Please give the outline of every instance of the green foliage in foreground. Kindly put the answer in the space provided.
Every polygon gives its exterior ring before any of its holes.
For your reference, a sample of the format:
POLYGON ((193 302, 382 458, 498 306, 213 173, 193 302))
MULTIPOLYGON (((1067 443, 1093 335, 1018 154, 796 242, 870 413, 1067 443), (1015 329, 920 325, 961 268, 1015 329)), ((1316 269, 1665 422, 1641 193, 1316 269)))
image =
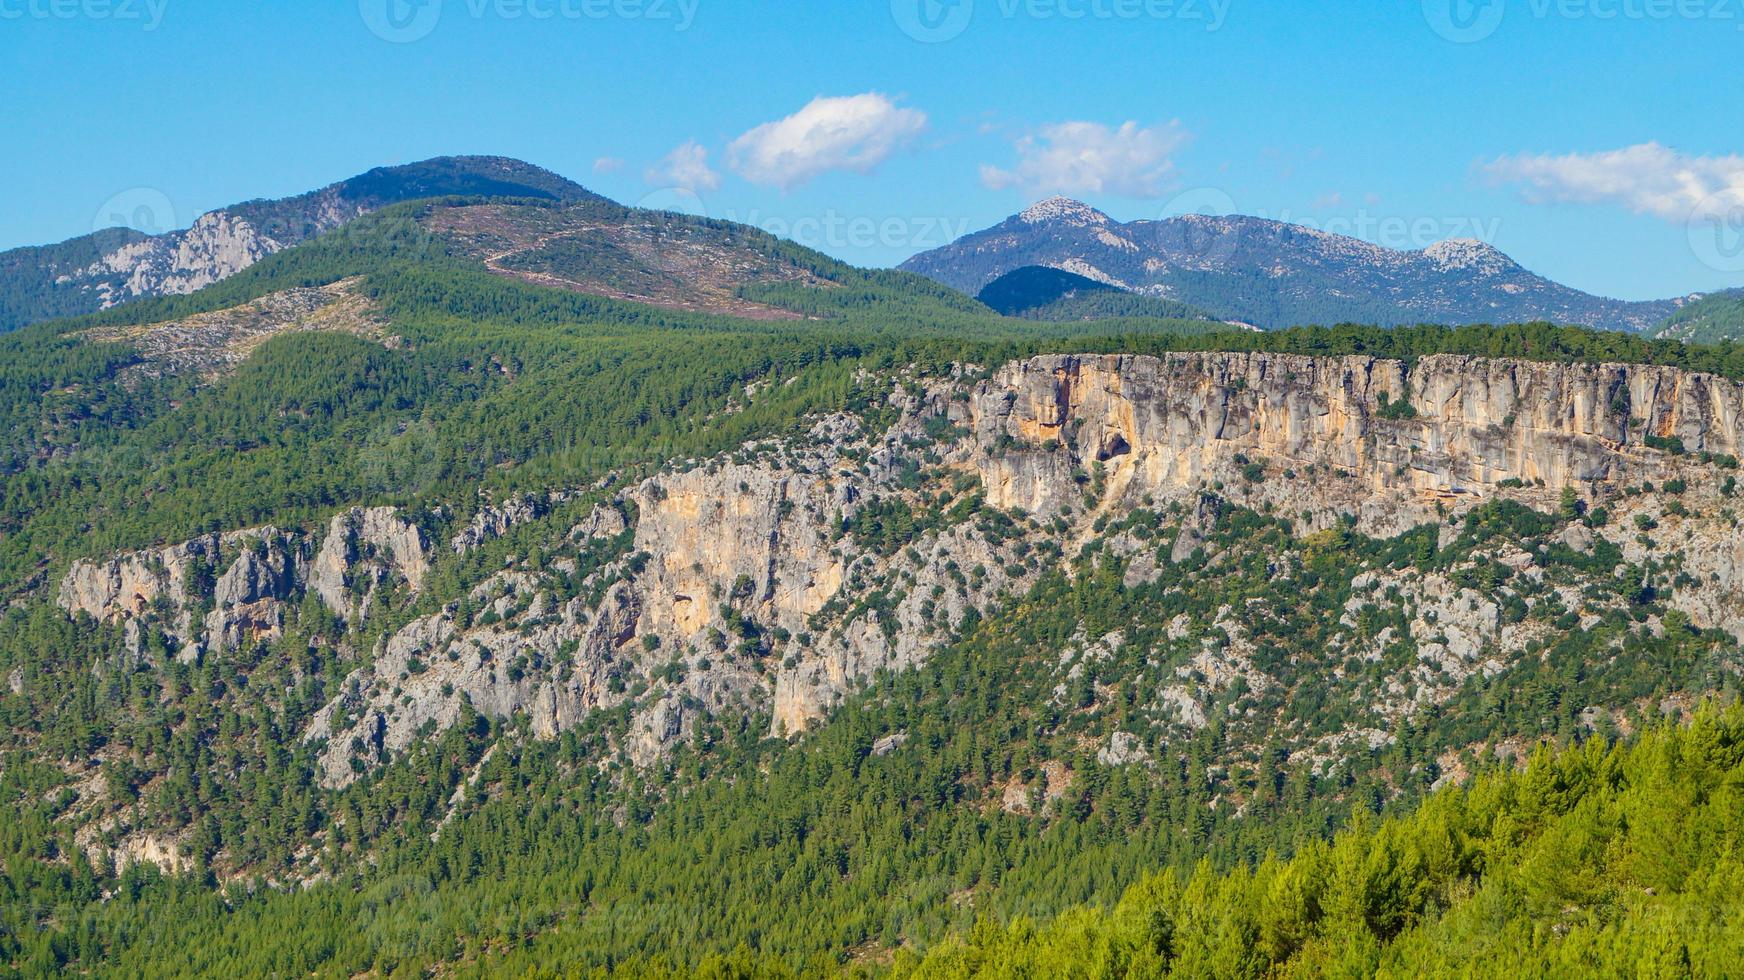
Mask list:
MULTIPOLYGON (((541 975, 630 965, 692 973, 739 946, 756 953, 729 959, 755 975, 813 965, 820 974, 973 931, 977 916, 1051 921, 1062 908, 1109 901, 1150 872, 1242 875, 1272 852, 1318 861, 1319 844, 1354 812, 1404 813, 1424 797, 1445 748, 1573 734, 1584 704, 1650 704, 1700 688, 1724 636, 1674 628, 1657 637, 1620 613, 1491 679, 1475 674, 1442 716, 1400 728, 1398 744, 1316 769, 1305 759, 1280 767, 1270 736, 1308 724, 1307 736, 1362 723, 1352 712, 1390 668, 1337 685, 1317 656, 1361 569, 1472 569, 1473 547, 1500 538, 1535 551, 1569 519, 1502 504, 1471 513, 1445 549, 1433 525, 1384 541, 1331 530, 1298 541, 1279 520, 1233 510, 1205 541, 1226 556, 1215 568, 1172 564, 1155 583, 1129 588, 1103 547, 1088 547, 1071 578, 1056 571, 918 669, 884 676, 797 744, 766 738, 768 716, 718 715, 663 765, 645 773, 617 768, 608 745, 623 716, 604 712, 555 740, 531 739, 524 719, 468 719, 343 791, 325 792, 312 780, 312 747, 294 738, 346 671, 298 634, 240 657, 123 673, 91 667, 120 657, 118 629, 15 613, 0 634, 0 674, 20 669, 25 692, 0 695, 0 802, 15 818, 0 828, 0 975, 80 971, 106 975, 417 975, 436 967, 458 976, 541 975), (1147 736, 1157 766, 1103 765, 1094 752, 1103 731, 1149 731, 1138 698, 1181 665, 1158 645, 1176 614, 1203 624, 1248 599, 1279 613, 1250 625, 1282 683, 1257 691, 1230 689, 1207 706, 1216 723, 1189 734, 1147 736), (119 762, 102 770, 118 794, 138 793, 143 824, 188 832, 196 866, 181 878, 138 867, 118 875, 84 861, 64 820, 77 791, 55 768, 101 748, 119 762), (1057 697, 1061 649, 1117 628, 1127 643, 1057 697), (1069 793, 1027 815, 999 805, 1015 779, 1039 789, 1050 761, 1075 772, 1069 793), (307 866, 306 847, 333 876, 305 890, 264 885, 307 866), (252 871, 222 887, 213 878, 240 857, 252 871), (1278 556, 1306 549, 1304 567, 1281 576, 1278 556), (900 732, 902 744, 881 754, 873 746, 900 732)), ((1543 554, 1548 578, 1605 568, 1595 587, 1636 591, 1637 575, 1609 576, 1616 555, 1543 554)), ((981 534, 1038 534, 995 511, 971 512, 981 534)), ((892 515, 875 533, 901 549, 906 523, 892 515)), ((1156 514, 1136 514, 1111 536, 1163 524, 1156 514)), ((1468 859, 1463 880, 1495 866, 1468 859)), ((501 563, 502 551, 478 558, 480 570, 501 563)), ((1665 611, 1643 596, 1640 617, 1665 611)), ((1456 882, 1433 895, 1465 895, 1456 882)))
POLYGON ((1706 296, 1683 307, 1660 324, 1651 332, 1652 336, 1693 343, 1716 343, 1744 339, 1744 289, 1733 289, 1706 296))
POLYGON ((1113 909, 1084 908, 1040 926, 1022 918, 1001 926, 989 920, 916 959, 902 959, 894 973, 915 978, 993 977, 1630 976, 1663 978, 1731 975, 1744 959, 1744 792, 1744 711, 1707 709, 1686 728, 1653 730, 1632 747, 1609 746, 1596 739, 1557 755, 1540 748, 1524 772, 1482 776, 1470 789, 1439 792, 1411 817, 1354 825, 1327 844, 1313 841, 1286 862, 1269 857, 1256 867, 1219 875, 1205 865, 1188 877, 1165 874, 1135 885, 1113 909))

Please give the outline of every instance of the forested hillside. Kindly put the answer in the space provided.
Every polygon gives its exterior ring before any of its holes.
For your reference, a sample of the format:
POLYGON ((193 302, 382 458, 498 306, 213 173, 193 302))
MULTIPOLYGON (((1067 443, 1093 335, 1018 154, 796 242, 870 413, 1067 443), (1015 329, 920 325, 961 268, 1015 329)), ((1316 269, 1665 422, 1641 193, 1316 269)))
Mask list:
POLYGON ((739 225, 520 195, 391 204, 198 291, 21 329, 0 339, 0 589, 0 946, 0 975, 920 974, 1180 969, 1183 975, 1398 971, 1416 963, 1494 972, 1519 944, 1550 974, 1583 964, 1724 963, 1739 717, 1698 706, 1736 699, 1744 622, 1736 504, 1744 351, 1545 325, 1228 331, 1206 321, 1133 318, 1063 323, 1013 319, 915 274, 859 270, 739 225), (728 257, 733 274, 698 284, 666 250, 728 257))
POLYGON ((1744 929, 1736 899, 1744 874, 1737 856, 1740 776, 1744 774, 1744 716, 1734 709, 1702 712, 1687 729, 1655 728, 1628 749, 1596 739, 1558 753, 1538 751, 1523 771, 1486 773, 1464 790, 1435 794, 1412 816, 1376 823, 1362 821, 1325 843, 1314 840, 1289 860, 1272 856, 1229 875, 1203 863, 1190 875, 1164 874, 1135 884, 1113 908, 1068 911, 1044 926, 1024 917, 1003 926, 989 919, 917 960, 903 960, 893 975, 918 977, 1039 976, 1573 976, 1727 976, 1744 957, 1744 929))
POLYGON ((1694 343, 1716 343, 1737 340, 1744 336, 1744 290, 1728 290, 1709 295, 1684 306, 1656 327, 1652 335, 1661 338, 1694 343))
POLYGON ((1036 320, 1063 321, 1145 316, 1188 319, 1209 318, 1203 312, 1187 305, 1137 294, 1063 270, 1040 266, 1031 266, 1014 270, 987 284, 977 295, 978 300, 1002 314, 1036 320))

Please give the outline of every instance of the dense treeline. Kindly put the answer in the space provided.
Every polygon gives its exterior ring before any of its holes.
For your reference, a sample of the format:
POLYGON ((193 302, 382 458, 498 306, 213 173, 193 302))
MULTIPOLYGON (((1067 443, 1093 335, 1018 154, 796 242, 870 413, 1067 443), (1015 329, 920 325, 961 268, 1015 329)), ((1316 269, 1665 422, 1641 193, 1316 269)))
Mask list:
POLYGON ((1074 910, 1043 926, 1024 918, 1001 925, 990 919, 917 960, 902 958, 893 974, 921 978, 1020 976, 1091 977, 1218 976, 1601 976, 1678 977, 1731 975, 1744 959, 1744 864, 1737 852, 1744 830, 1744 710, 1700 711, 1687 728, 1657 728, 1629 748, 1595 739, 1556 755, 1541 748, 1524 772, 1490 774, 1467 789, 1435 794, 1413 815, 1374 824, 1359 823, 1327 843, 1311 842, 1289 861, 1269 857, 1253 868, 1219 874, 1208 862, 1187 876, 1165 874, 1136 884, 1114 908, 1074 910))
POLYGON ((1744 289, 1732 289, 1708 295, 1681 308, 1650 332, 1654 335, 1694 343, 1716 343, 1744 339, 1744 289))
MULTIPOLYGON (((741 946, 750 970, 839 969, 851 951, 922 947, 983 917, 1048 921, 1069 905, 1104 902, 1152 871, 1199 872, 1204 887, 1295 853, 1319 876, 1320 841, 1353 814, 1405 812, 1430 789, 1445 749, 1527 736, 1574 740, 1585 704, 1655 704, 1674 693, 1714 687, 1705 672, 1730 638, 1677 626, 1656 635, 1635 620, 1667 613, 1658 596, 1639 596, 1590 630, 1575 631, 1523 675, 1472 676, 1458 710, 1401 727, 1393 744, 1325 768, 1279 764, 1275 748, 1235 720, 1292 718, 1317 731, 1342 731, 1369 697, 1363 676, 1335 684, 1318 648, 1347 608, 1355 575, 1368 568, 1456 569, 1472 565, 1473 549, 1500 538, 1540 554, 1571 519, 1507 505, 1472 513, 1444 547, 1434 525, 1383 541, 1340 532, 1299 539, 1279 519, 1232 509, 1203 545, 1225 555, 1214 575, 1188 563, 1145 586, 1125 585, 1126 564, 1093 542, 1068 576, 1058 569, 920 669, 885 676, 797 746, 766 738, 768 716, 715 717, 667 762, 647 772, 618 769, 605 751, 622 713, 603 713, 552 742, 529 739, 524 718, 494 723, 475 715, 351 788, 330 795, 312 786, 310 746, 290 738, 349 670, 309 633, 321 617, 309 609, 286 638, 249 655, 128 673, 81 667, 123 660, 118 629, 15 613, 0 632, 0 666, 21 671, 25 696, 0 697, 8 732, 39 731, 12 744, 0 787, 20 818, 7 850, 0 960, 53 968, 182 975, 416 973, 439 961, 478 975, 631 966, 688 971, 741 946), (1230 689, 1207 706, 1213 723, 1193 734, 1157 733, 1155 766, 1106 764, 1093 747, 1106 730, 1148 731, 1140 695, 1180 666, 1165 640, 1177 616, 1210 630, 1224 607, 1252 602, 1278 614, 1250 625, 1267 661, 1299 664, 1300 693, 1230 689), (56 815, 73 802, 51 762, 81 760, 99 747, 134 762, 103 772, 116 793, 137 793, 147 815, 189 832, 196 868, 181 878, 88 866, 56 815), (207 861, 244 859, 266 876, 305 847, 338 877, 305 891, 211 882, 207 861), (1124 644, 1058 691, 1055 652, 1118 629, 1124 644), (1301 574, 1279 579, 1278 555, 1305 553, 1301 574)), ((1034 530, 969 498, 965 508, 870 515, 861 529, 897 550, 943 520, 973 521, 983 534, 1023 537, 1034 530)), ((1104 529, 1110 537, 1169 525, 1166 516, 1143 513, 1104 529)), ((478 557, 480 570, 539 545, 529 537, 478 557)), ((1641 581, 1632 574, 1593 582, 1592 601, 1641 581)), ((1608 555, 1543 554, 1550 573, 1608 555)), ((971 942, 1010 941, 983 926, 971 942)))

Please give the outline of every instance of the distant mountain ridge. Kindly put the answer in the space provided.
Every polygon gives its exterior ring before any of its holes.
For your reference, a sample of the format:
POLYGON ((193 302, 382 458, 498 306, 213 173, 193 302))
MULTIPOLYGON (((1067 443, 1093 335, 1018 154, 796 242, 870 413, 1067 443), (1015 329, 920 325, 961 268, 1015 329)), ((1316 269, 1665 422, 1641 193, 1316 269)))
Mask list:
POLYGON ((1131 292, 1116 286, 1060 269, 1044 266, 1026 266, 1006 274, 985 286, 976 297, 981 303, 1004 315, 1045 321, 1093 320, 1128 317, 1206 319, 1206 313, 1186 304, 1131 292))
POLYGON ((1713 343, 1744 339, 1744 288, 1737 288, 1696 297, 1651 331, 1651 335, 1658 338, 1695 343, 1713 343))
POLYGON ((53 245, 22 248, 0 253, 0 332, 43 320, 95 312, 133 299, 190 293, 241 271, 263 258, 393 203, 439 196, 523 197, 566 201, 598 198, 581 186, 536 166, 502 156, 456 156, 381 168, 294 197, 245 202, 203 214, 189 228, 151 235, 124 228, 106 229, 53 245))
POLYGON ((1594 296, 1535 275, 1489 244, 1469 239, 1454 239, 1406 252, 1345 236, 1258 217, 1193 215, 1122 223, 1081 202, 1057 197, 1042 201, 992 227, 915 256, 899 266, 973 294, 1002 275, 1025 266, 1050 266, 1136 292, 1190 304, 1220 316, 1273 328, 1299 324, 1353 321, 1391 325, 1422 322, 1468 323, 1546 320, 1610 329, 1646 331, 1678 309, 1680 300, 1632 302, 1594 296))

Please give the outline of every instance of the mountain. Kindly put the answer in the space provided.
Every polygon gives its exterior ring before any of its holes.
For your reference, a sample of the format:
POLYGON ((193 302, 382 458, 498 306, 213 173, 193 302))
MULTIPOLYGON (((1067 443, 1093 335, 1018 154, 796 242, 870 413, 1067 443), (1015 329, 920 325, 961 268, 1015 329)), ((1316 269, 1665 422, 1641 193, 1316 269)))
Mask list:
POLYGON ((1744 339, 1744 289, 1733 289, 1695 298, 1655 327, 1649 334, 1655 337, 1692 343, 1712 343, 1744 339))
POLYGON ((321 189, 286 199, 251 201, 203 214, 190 228, 152 236, 122 228, 104 230, 55 245, 17 249, 0 254, 0 332, 42 320, 89 313, 139 298, 187 294, 241 271, 266 256, 316 236, 387 205, 420 198, 481 195, 566 201, 601 200, 576 184, 529 164, 503 157, 467 156, 439 158, 408 165, 379 168, 321 189))
POLYGON ((1195 215, 1122 223, 1080 202, 1055 197, 949 245, 914 256, 899 266, 972 294, 1004 274, 1028 266, 1051 266, 1128 290, 1188 304, 1222 317, 1272 328, 1308 323, 1361 322, 1382 324, 1550 321, 1604 329, 1645 330, 1675 311, 1676 301, 1630 302, 1595 297, 1532 274, 1489 245, 1473 240, 1448 240, 1417 251, 1398 251, 1344 236, 1256 217, 1195 215))
POLYGON ((1129 317, 1179 318, 1183 319, 1204 318, 1205 313, 1187 305, 1131 293, 1114 286, 1058 269, 1041 266, 1027 266, 1005 274, 984 287, 976 296, 979 301, 998 312, 1010 316, 1049 321, 1086 320, 1129 317))
POLYGON ((1744 532, 1733 519, 1744 436, 1744 352, 1552 326, 1310 328, 1258 333, 1187 320, 1016 320, 915 273, 858 269, 741 225, 631 209, 578 193, 531 198, 517 188, 386 204, 201 289, 20 328, 0 344, 0 973, 26 975, 459 975, 791 976, 1056 972, 1062 954, 1110 973, 1167 964, 1198 974, 1373 973, 1495 935, 1494 958, 1531 935, 1529 972, 1559 974, 1628 962, 1727 964, 1736 860, 1737 721, 1701 705, 1734 697, 1744 672, 1744 532))

